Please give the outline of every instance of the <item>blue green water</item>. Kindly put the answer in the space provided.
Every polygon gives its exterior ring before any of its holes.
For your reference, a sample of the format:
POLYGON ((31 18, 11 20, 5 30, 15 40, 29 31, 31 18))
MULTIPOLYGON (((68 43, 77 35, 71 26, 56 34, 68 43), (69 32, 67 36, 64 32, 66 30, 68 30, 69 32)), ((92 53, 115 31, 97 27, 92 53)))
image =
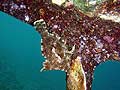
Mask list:
MULTIPOLYGON (((65 73, 61 71, 50 71, 40 72, 40 70, 42 67, 42 62, 44 61, 44 57, 42 57, 40 49, 40 44, 41 36, 37 33, 33 27, 18 20, 4 13, 0 12, 0 90, 66 90, 65 73)), ((120 63, 116 62, 107 62, 105 63, 100 65, 95 71, 93 85, 93 89, 91 90, 120 90, 120 63)))

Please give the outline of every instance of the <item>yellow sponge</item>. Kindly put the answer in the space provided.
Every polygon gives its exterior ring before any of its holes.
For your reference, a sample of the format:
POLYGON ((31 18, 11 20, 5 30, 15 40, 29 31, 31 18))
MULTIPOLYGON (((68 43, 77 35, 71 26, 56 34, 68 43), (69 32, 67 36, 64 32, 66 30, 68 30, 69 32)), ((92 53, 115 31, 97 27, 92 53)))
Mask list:
POLYGON ((59 5, 59 6, 63 4, 66 0, 52 0, 52 3, 59 5))

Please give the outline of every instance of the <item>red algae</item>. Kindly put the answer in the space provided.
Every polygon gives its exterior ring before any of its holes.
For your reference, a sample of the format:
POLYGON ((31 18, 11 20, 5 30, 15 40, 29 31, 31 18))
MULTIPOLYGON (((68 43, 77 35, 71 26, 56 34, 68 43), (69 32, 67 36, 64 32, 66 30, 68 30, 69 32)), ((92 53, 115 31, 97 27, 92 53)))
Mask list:
MULTIPOLYGON (((82 89, 85 90, 91 90, 91 87, 93 78, 93 74, 95 69, 97 65, 108 60, 116 60, 120 61, 120 24, 119 22, 115 22, 111 20, 101 19, 99 16, 99 14, 107 13, 111 14, 111 13, 115 14, 120 15, 120 14, 118 9, 120 1, 116 0, 116 2, 113 2, 114 0, 107 1, 101 4, 100 8, 96 9, 96 14, 92 17, 89 16, 83 13, 73 5, 72 7, 69 1, 66 3, 67 7, 61 6, 59 6, 55 4, 52 4, 50 0, 38 0, 34 1, 30 0, 24 1, 20 0, 16 1, 10 0, 4 0, 0 1, 0 10, 9 14, 25 22, 35 26, 37 31, 41 34, 42 38, 42 52, 45 57, 46 57, 46 61, 43 64, 43 69, 46 70, 61 70, 66 72, 67 74, 67 79, 70 79, 66 82, 73 81, 71 80, 75 81, 76 77, 74 78, 69 78, 74 72, 81 77, 77 77, 78 80, 83 80, 83 82, 86 82, 85 88, 82 89), (81 73, 77 72, 76 65, 82 69, 78 69, 82 72, 81 73), (78 60, 80 61, 78 65, 77 59, 78 60)), ((73 83, 72 87, 68 87, 68 90, 69 90, 74 87, 76 88, 80 88, 80 86, 76 84, 76 87, 73 83)))

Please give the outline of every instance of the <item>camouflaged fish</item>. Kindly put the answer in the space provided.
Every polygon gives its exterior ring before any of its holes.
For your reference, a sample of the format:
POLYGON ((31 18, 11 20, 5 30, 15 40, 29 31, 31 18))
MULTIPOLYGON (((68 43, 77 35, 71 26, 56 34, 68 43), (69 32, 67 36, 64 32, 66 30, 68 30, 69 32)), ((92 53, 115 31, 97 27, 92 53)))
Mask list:
POLYGON ((105 2, 102 3, 99 8, 97 6, 96 12, 95 10, 92 16, 92 17, 85 13, 85 14, 73 4, 69 4, 61 6, 52 3, 51 0, 34 0, 36 1, 28 0, 24 1, 20 0, 12 1, 14 0, 4 0, 0 1, 0 10, 9 14, 30 24, 34 26, 39 33, 40 33, 42 37, 41 48, 43 56, 45 56, 46 60, 43 64, 43 66, 42 70, 61 70, 66 72, 67 90, 91 90, 91 87, 93 78, 93 74, 95 69, 99 64, 108 60, 114 60, 119 61, 120 59, 120 20, 119 22, 120 16, 119 10, 120 6, 120 1, 118 0, 109 0, 105 2), (110 18, 106 18, 108 14, 110 18), (112 7, 109 6, 112 5, 112 7))

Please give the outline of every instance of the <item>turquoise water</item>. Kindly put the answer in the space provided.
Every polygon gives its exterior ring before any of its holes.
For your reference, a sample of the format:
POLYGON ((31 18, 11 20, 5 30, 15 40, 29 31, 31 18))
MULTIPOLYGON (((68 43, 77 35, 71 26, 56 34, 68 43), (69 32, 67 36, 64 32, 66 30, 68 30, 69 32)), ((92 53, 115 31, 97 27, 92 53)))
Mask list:
POLYGON ((97 67, 94 73, 93 88, 93 90, 120 90, 120 62, 116 61, 117 62, 113 61, 115 62, 111 61, 106 61, 108 62, 103 63, 97 67))
MULTIPOLYGON (((44 57, 42 57, 40 50, 40 44, 41 36, 37 33, 33 27, 18 20, 1 12, 0 13, 0 90, 64 90, 66 89, 65 74, 64 72, 60 71, 50 71, 40 72, 40 70, 42 67, 42 62, 44 61, 44 57)), ((120 90, 120 63, 116 62, 107 62, 105 63, 100 65, 95 71, 93 85, 93 89, 91 90, 120 90)))

